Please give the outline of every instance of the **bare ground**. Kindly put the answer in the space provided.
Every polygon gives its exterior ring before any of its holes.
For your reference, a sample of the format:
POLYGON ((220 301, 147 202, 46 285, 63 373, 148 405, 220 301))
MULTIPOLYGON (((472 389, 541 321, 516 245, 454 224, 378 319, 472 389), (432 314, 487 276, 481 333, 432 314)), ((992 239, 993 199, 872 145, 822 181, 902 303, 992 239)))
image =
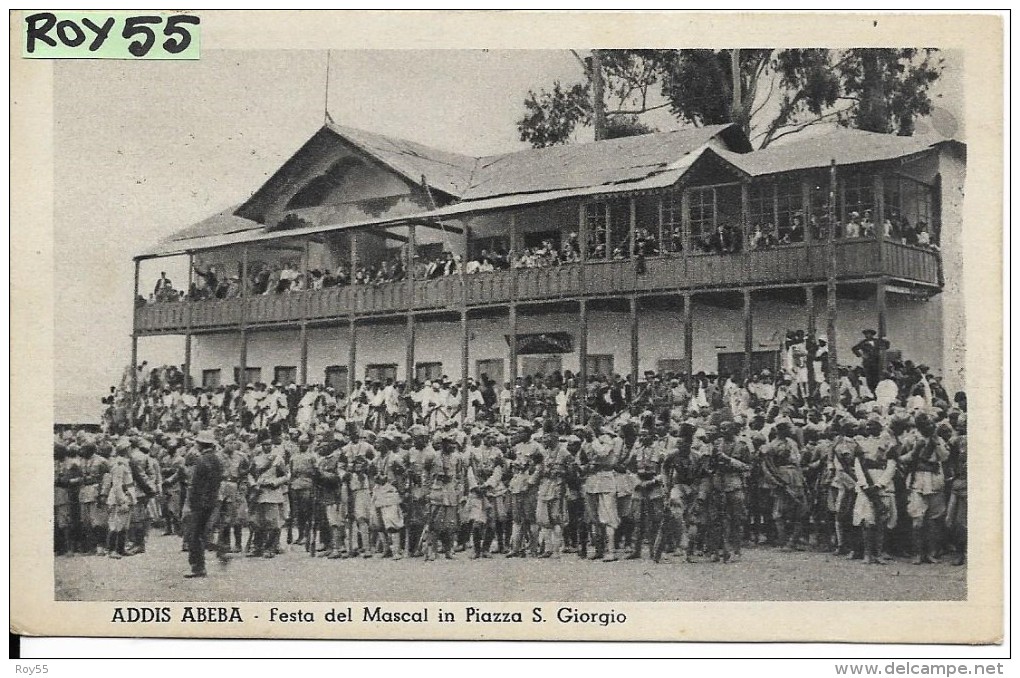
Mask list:
POLYGON ((152 535, 147 553, 118 560, 94 556, 57 557, 55 567, 56 600, 125 601, 251 601, 764 601, 961 600, 966 599, 966 568, 946 564, 915 566, 900 559, 878 567, 818 552, 784 552, 765 547, 746 548, 740 560, 726 564, 703 561, 691 564, 674 557, 658 565, 648 560, 606 563, 579 560, 576 555, 564 555, 562 559, 507 559, 496 554, 490 559, 470 560, 467 553, 458 553, 453 561, 366 559, 341 560, 313 559, 299 546, 271 560, 235 556, 225 568, 209 557, 207 579, 183 579, 188 569, 187 554, 180 551, 180 538, 152 535))

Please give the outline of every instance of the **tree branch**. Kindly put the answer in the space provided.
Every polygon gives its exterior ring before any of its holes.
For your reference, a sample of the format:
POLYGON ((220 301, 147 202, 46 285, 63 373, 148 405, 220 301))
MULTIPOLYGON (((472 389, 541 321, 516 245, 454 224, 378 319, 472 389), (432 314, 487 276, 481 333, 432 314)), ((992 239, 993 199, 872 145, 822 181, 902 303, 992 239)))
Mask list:
POLYGON ((639 109, 633 110, 620 109, 609 111, 607 111, 607 114, 616 115, 638 115, 660 109, 667 107, 669 103, 665 103, 649 107, 645 106, 639 109))
POLYGON ((772 128, 766 132, 754 138, 759 138, 764 135, 771 135, 759 149, 759 150, 783 137, 800 132, 809 127, 824 121, 835 116, 850 110, 851 107, 831 111, 806 122, 802 123, 792 123, 779 125, 772 128), (774 133, 779 130, 788 127, 792 128, 778 134, 774 133))

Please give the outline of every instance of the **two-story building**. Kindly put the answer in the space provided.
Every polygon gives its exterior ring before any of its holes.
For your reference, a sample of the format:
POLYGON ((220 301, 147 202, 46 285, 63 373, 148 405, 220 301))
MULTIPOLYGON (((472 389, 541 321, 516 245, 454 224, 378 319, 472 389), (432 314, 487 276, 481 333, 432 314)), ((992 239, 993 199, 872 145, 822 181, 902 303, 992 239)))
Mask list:
POLYGON ((486 374, 501 384, 528 373, 570 370, 585 380, 595 372, 629 374, 637 382, 645 370, 726 372, 775 365, 788 331, 800 329, 826 337, 840 364, 858 363, 849 350, 869 327, 888 337, 893 352, 944 375, 948 389, 963 388, 962 219, 965 148, 960 142, 835 129, 756 152, 736 126, 721 125, 481 157, 461 155, 330 123, 318 131, 246 202, 173 235, 136 258, 136 300, 142 261, 163 257, 188 257, 190 282, 208 288, 183 300, 136 303, 132 346, 136 364, 140 338, 169 334, 184 335, 183 367, 195 385, 261 381, 327 383, 343 390, 362 378, 428 379, 444 374, 455 380, 486 374), (507 256, 519 265, 443 275, 425 266, 438 258, 504 262, 507 256), (359 269, 376 270, 384 261, 406 272, 361 285, 349 280, 359 269), (546 250, 569 253, 553 266, 546 250))

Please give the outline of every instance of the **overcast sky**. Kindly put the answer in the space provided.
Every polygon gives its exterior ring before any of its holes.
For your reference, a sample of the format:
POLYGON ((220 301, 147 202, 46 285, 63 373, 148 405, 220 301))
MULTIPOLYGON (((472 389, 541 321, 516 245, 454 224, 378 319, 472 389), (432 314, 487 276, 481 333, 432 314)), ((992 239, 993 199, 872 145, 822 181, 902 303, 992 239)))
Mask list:
MULTIPOLYGON (((57 282, 55 331, 56 421, 93 421, 99 412, 99 398, 119 378, 130 359, 132 256, 176 231, 245 199, 322 125, 326 54, 321 51, 204 51, 199 61, 65 61, 55 64, 55 262, 57 282)), ((484 155, 522 148, 515 126, 527 90, 557 80, 576 81, 580 66, 567 51, 435 51, 332 51, 330 59, 329 111, 336 122, 473 155, 484 155)), ((157 363, 184 361, 181 338, 153 338, 140 341, 141 356, 157 363)), ((959 110, 960 68, 952 62, 937 91, 946 93, 941 104, 954 114, 959 110)), ((147 293, 162 267, 180 282, 180 264, 152 262, 143 267, 142 290, 147 293)))

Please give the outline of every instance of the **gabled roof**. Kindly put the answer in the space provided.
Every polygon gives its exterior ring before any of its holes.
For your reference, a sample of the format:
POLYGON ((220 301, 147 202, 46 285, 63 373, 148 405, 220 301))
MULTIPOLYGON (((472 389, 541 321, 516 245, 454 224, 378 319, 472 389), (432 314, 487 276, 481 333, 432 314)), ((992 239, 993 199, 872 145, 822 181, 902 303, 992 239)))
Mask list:
POLYGON ((475 157, 441 150, 403 139, 381 135, 327 121, 326 127, 330 130, 356 147, 414 183, 420 183, 422 176, 426 177, 430 186, 455 197, 462 197, 468 187, 477 162, 475 157))
POLYGON ((796 138, 786 143, 770 146, 765 149, 743 154, 721 149, 718 154, 739 169, 752 177, 792 171, 828 167, 833 159, 840 166, 897 159, 924 152, 947 140, 939 137, 921 136, 899 136, 838 127, 834 127, 818 135, 796 138))
POLYGON ((440 150, 416 143, 338 125, 330 121, 296 152, 248 201, 233 209, 227 210, 174 234, 141 256, 158 256, 246 242, 347 228, 404 224, 436 217, 453 216, 576 197, 664 188, 676 184, 700 157, 715 155, 731 165, 739 172, 750 177, 827 167, 834 158, 839 166, 893 160, 923 153, 945 143, 963 145, 955 141, 932 137, 904 137, 838 128, 752 152, 745 136, 735 125, 717 125, 587 143, 526 150, 477 158, 440 150), (386 217, 348 224, 319 225, 301 229, 271 232, 256 220, 286 187, 295 185, 306 173, 306 168, 330 153, 338 143, 353 147, 416 185, 424 174, 429 186, 455 198, 453 203, 417 214, 386 217))
POLYGON ((473 200, 512 194, 612 185, 640 180, 661 172, 721 134, 735 130, 733 125, 723 124, 606 140, 592 143, 560 145, 541 149, 532 149, 480 158, 464 200, 473 200))

